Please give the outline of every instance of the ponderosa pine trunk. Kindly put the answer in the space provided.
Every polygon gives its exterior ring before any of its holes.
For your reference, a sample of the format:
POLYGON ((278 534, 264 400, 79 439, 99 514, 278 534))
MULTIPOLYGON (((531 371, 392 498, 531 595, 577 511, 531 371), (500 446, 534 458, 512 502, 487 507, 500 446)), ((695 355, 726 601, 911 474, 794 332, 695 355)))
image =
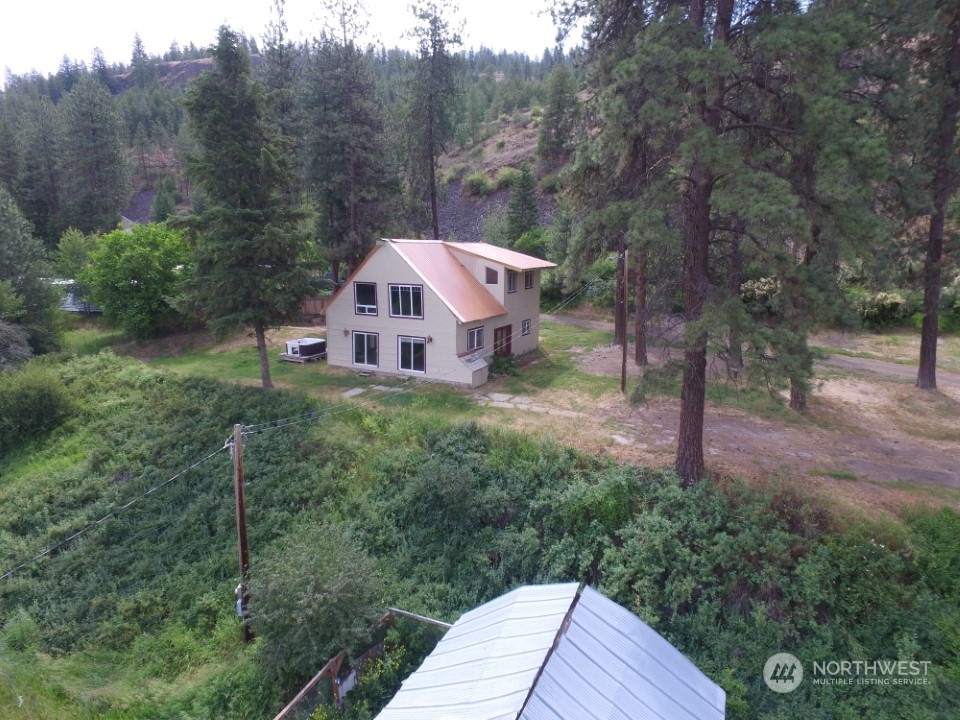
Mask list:
POLYGON ((916 386, 922 389, 936 389, 936 362, 943 248, 943 236, 947 206, 956 186, 956 180, 951 171, 949 158, 955 151, 956 126, 960 112, 960 12, 954 9, 950 21, 950 37, 952 41, 946 62, 946 89, 939 120, 935 144, 939 166, 934 176, 933 189, 933 211, 930 221, 924 268, 924 299, 919 362, 916 386))
POLYGON ((690 174, 690 185, 686 200, 686 231, 683 267, 684 319, 687 330, 682 381, 677 453, 675 467, 686 487, 702 480, 705 468, 703 449, 703 429, 705 405, 706 361, 707 335, 701 329, 691 336, 690 327, 701 319, 707 293, 712 177, 700 161, 695 161, 690 174))
MULTIPOLYGON (((707 334, 701 328, 692 333, 690 328, 701 319, 707 295, 711 220, 711 200, 715 177, 699 156, 693 156, 685 191, 683 285, 686 332, 677 453, 675 467, 685 487, 699 482, 704 476, 703 433, 705 403, 707 334)), ((704 124, 718 137, 721 129, 720 108, 724 106, 725 78, 717 78, 715 87, 698 89, 701 96, 699 115, 704 124)), ((728 43, 735 0, 719 0, 716 10, 713 42, 721 44, 728 43)), ((706 8, 703 0, 694 0, 690 4, 690 22, 700 36, 706 19, 706 8)))

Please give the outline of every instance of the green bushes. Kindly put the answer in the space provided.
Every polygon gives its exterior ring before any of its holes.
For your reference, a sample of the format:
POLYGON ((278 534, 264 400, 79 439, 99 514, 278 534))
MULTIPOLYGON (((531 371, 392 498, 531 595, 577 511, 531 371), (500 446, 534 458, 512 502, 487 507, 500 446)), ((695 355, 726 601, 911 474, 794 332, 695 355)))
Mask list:
POLYGON ((476 171, 466 175, 463 179, 462 186, 467 195, 476 198, 483 198, 493 193, 495 189, 494 185, 482 171, 476 171))
POLYGON ((73 404, 64 384, 52 368, 37 364, 31 364, 18 372, 0 373, 0 451, 5 451, 25 442, 41 436, 60 425, 71 413, 73 404))
POLYGON ((899 291, 883 291, 872 293, 858 289, 852 292, 854 309, 864 326, 874 329, 905 324, 916 309, 915 301, 907 294, 899 291))
MULTIPOLYGON (((230 460, 226 451, 146 496, 200 457, 220 448, 233 423, 258 424, 317 409, 301 397, 170 375, 104 354, 77 359, 59 368, 63 384, 75 398, 77 417, 46 443, 43 456, 6 464, 0 488, 0 571, 50 546, 136 497, 145 497, 90 532, 0 583, 1 650, 45 672, 51 651, 75 663, 106 656, 104 674, 127 673, 138 679, 125 698, 75 679, 64 691, 54 678, 45 681, 76 713, 121 720, 224 716, 241 720, 270 716, 338 649, 361 650, 371 617, 388 604, 448 620, 523 583, 587 581, 649 622, 727 690, 730 720, 798 712, 807 717, 953 717, 960 709, 953 689, 960 680, 960 585, 960 515, 949 509, 916 515, 905 524, 860 524, 840 531, 824 508, 786 487, 756 488, 733 482, 682 488, 674 473, 632 467, 526 436, 469 424, 454 426, 408 407, 380 415, 370 410, 341 412, 246 438, 248 524, 253 564, 251 611, 261 639, 243 648, 233 604, 237 575, 230 460), (913 659, 931 661, 931 685, 913 692, 829 692, 806 682, 785 701, 762 684, 758 670, 773 651, 792 652, 803 661, 913 659)), ((372 716, 429 643, 396 637, 382 664, 348 698, 347 717, 372 716)))

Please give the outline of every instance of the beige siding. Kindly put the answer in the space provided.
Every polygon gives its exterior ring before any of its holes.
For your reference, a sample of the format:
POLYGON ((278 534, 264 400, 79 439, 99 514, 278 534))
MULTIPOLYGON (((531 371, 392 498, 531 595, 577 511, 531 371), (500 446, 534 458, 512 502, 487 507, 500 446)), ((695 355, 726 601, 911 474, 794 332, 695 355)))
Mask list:
POLYGON ((464 266, 495 298, 498 302, 503 303, 504 299, 506 278, 504 265, 466 253, 454 251, 454 255, 464 266), (486 284, 486 270, 489 266, 498 272, 498 283, 494 285, 486 284))
MULTIPOLYGON (((380 374, 422 377, 455 383, 473 385, 474 373, 463 365, 458 358, 461 333, 456 319, 442 301, 389 245, 383 245, 363 266, 360 271, 335 299, 327 311, 328 361, 330 365, 370 371, 380 374), (388 286, 392 284, 420 285, 423 289, 423 319, 390 317, 388 286), (426 372, 422 373, 400 370, 398 362, 398 338, 402 336, 426 338, 425 353, 426 372), (379 366, 375 368, 353 365, 353 332, 378 333, 379 366), (353 282, 374 282, 377 287, 377 315, 356 315, 354 303, 353 282)), ((467 340, 463 331, 463 348, 467 340)))
POLYGON ((525 289, 524 271, 518 271, 516 292, 505 294, 504 306, 508 309, 509 321, 498 321, 498 326, 508 323, 512 325, 512 354, 521 355, 537 349, 538 345, 539 322, 540 270, 533 270, 533 288, 525 289), (530 320, 530 332, 527 336, 522 334, 522 320, 530 320))

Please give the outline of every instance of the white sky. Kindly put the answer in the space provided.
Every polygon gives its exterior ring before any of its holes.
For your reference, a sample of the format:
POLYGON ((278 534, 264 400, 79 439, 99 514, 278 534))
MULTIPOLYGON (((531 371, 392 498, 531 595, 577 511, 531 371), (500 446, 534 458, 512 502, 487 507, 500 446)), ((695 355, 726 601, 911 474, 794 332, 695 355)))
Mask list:
MULTIPOLYGON (((24 74, 34 69, 44 75, 55 72, 64 55, 90 66, 94 48, 100 47, 108 64, 119 62, 129 63, 135 33, 139 33, 148 55, 162 55, 175 40, 183 47, 192 42, 200 48, 214 43, 219 26, 225 23, 260 42, 271 16, 273 0, 74 0, 3 0, 0 16, 0 73, 24 74)), ((538 59, 545 48, 554 46, 556 33, 548 12, 552 0, 458 0, 459 10, 453 17, 464 21, 463 48, 484 46, 498 50, 522 51, 538 59)), ((370 31, 386 46, 414 47, 403 35, 415 25, 408 0, 363 0, 371 16, 370 31)), ((322 27, 317 0, 286 0, 285 14, 292 37, 317 37, 322 27)))

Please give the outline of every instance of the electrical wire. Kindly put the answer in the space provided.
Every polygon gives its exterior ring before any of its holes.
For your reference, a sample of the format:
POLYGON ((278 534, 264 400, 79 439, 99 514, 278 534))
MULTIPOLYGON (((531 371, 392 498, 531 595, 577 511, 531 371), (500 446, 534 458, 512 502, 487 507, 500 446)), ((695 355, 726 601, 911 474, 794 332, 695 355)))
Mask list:
POLYGON ((222 452, 228 449, 229 444, 222 447, 191 465, 170 478, 135 497, 116 509, 84 527, 63 540, 31 558, 20 563, 0 576, 0 581, 10 577, 23 568, 52 553, 76 539, 113 518, 125 510, 175 481, 187 473, 193 470, 222 452))

